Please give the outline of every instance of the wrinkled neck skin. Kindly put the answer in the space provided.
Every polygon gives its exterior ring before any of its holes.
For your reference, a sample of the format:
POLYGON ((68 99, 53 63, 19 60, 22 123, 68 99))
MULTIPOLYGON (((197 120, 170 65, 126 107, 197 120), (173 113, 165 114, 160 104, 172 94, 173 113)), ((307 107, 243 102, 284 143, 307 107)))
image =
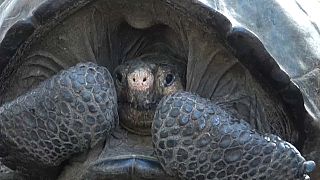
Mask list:
POLYGON ((120 120, 120 124, 130 132, 141 135, 151 135, 151 127, 155 110, 162 97, 184 89, 184 70, 181 65, 174 64, 170 59, 163 59, 163 56, 159 56, 158 60, 148 58, 141 59, 141 58, 130 60, 121 65, 116 68, 114 73, 116 90, 117 90, 118 100, 118 108, 120 120))

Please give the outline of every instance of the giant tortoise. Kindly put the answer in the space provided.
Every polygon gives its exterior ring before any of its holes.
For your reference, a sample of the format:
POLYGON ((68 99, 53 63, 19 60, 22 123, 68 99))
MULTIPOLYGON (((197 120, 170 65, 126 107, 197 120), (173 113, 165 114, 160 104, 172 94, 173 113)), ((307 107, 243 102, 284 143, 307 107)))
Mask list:
POLYGON ((320 115, 319 111, 318 82, 320 51, 318 23, 312 19, 313 8, 320 4, 308 2, 271 0, 248 1, 204 0, 31 0, 24 1, 5 0, 0 6, 0 137, 1 178, 6 179, 190 179, 308 179, 315 166, 314 160, 318 162, 320 115))

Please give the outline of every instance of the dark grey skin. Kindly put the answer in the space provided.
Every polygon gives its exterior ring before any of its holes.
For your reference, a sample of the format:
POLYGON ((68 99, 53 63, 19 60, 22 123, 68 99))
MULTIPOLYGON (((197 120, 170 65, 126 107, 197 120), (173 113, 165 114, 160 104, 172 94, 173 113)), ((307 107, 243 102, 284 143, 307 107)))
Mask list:
MULTIPOLYGON (((154 164, 160 163, 167 176, 179 179, 245 179, 250 178, 307 179, 308 175, 314 168, 314 162, 305 160, 297 150, 289 143, 272 134, 258 133, 245 121, 233 116, 227 111, 210 101, 190 93, 184 92, 183 70, 169 61, 151 61, 136 59, 119 66, 115 71, 115 83, 107 69, 91 63, 80 64, 63 71, 44 82, 36 88, 1 107, 0 126, 2 160, 5 165, 21 172, 29 178, 47 178, 57 176, 67 160, 80 153, 91 151, 99 144, 103 143, 105 139, 110 140, 110 135, 115 136, 117 131, 123 127, 130 132, 145 135, 152 134, 152 140, 147 136, 145 143, 153 143, 155 153, 147 154, 143 151, 139 157, 134 156, 116 156, 122 153, 120 148, 111 152, 107 142, 103 154, 104 158, 114 155, 116 159, 99 159, 93 165, 98 164, 108 169, 109 165, 111 169, 118 165, 121 170, 131 158, 134 158, 138 172, 152 173, 154 164), (118 112, 121 127, 118 126, 118 112), (149 164, 145 167, 140 167, 141 164, 149 164), (153 122, 150 118, 154 117, 153 122)), ((95 174, 94 178, 99 179, 104 175, 95 174)), ((125 152, 137 150, 126 147, 125 152)), ((139 138, 139 135, 132 135, 133 138, 139 138)))

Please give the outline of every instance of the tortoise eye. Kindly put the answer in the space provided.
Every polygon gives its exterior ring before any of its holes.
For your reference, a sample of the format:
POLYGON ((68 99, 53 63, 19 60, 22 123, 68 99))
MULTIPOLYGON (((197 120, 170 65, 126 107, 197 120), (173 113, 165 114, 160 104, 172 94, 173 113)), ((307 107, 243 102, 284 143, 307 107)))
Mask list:
POLYGON ((123 80, 123 76, 120 72, 116 72, 116 78, 121 84, 123 80))
POLYGON ((175 79, 175 76, 172 74, 167 74, 165 78, 165 82, 164 83, 165 87, 171 86, 173 83, 175 79))

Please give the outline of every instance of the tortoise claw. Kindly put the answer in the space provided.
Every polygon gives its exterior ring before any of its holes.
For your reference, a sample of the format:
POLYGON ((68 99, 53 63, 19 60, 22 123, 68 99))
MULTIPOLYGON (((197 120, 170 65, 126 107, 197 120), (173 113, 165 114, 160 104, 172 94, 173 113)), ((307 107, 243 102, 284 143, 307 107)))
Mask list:
POLYGON ((316 165, 314 161, 307 161, 303 163, 303 173, 310 173, 314 171, 316 167, 316 165))
POLYGON ((305 175, 304 178, 304 180, 310 180, 310 177, 307 175, 305 175))

